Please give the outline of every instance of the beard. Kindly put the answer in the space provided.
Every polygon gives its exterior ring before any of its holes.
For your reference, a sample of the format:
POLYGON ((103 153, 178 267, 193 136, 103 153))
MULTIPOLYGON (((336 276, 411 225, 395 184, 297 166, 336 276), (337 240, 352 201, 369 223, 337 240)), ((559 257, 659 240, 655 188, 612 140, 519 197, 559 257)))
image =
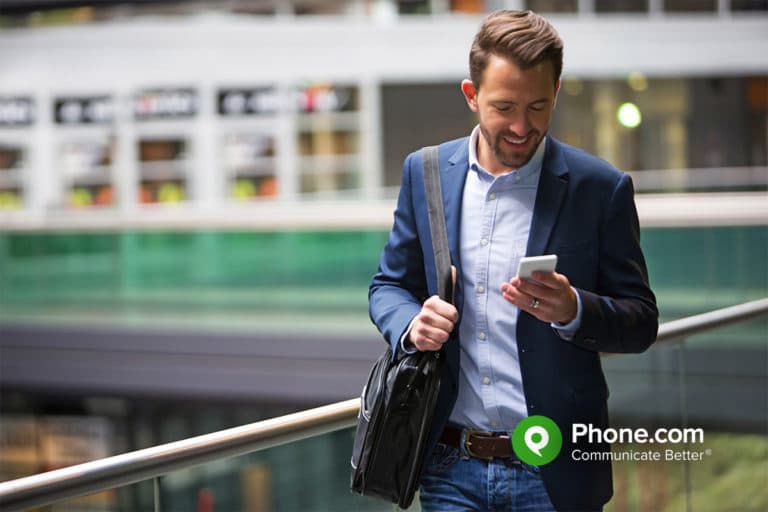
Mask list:
POLYGON ((529 131, 523 138, 509 132, 501 132, 492 137, 491 133, 481 123, 480 130, 482 135, 496 160, 503 166, 512 169, 518 169, 528 163, 532 158, 545 134, 542 134, 536 130, 529 131), (523 144, 518 145, 504 139, 521 140, 526 140, 523 144))

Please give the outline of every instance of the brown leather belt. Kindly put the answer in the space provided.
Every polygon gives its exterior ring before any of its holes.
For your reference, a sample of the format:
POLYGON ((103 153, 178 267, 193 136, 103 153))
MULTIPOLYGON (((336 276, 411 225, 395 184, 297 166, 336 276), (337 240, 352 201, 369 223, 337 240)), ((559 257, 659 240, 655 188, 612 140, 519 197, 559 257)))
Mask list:
MULTIPOLYGON (((510 435, 506 433, 495 433, 466 429, 465 442, 466 451, 470 456, 486 460, 490 460, 497 458, 519 460, 514 453, 512 448, 510 435)), ((460 442, 461 438, 462 430, 450 426, 446 426, 438 442, 461 450, 460 442)))

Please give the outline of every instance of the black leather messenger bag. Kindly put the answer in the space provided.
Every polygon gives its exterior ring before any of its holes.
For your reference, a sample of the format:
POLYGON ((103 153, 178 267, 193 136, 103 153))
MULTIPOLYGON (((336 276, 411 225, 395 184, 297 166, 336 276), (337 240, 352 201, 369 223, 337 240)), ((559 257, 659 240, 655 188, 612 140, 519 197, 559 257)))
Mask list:
MULTIPOLYGON (((374 364, 362 393, 360 410, 352 455, 351 489, 359 494, 385 499, 405 509, 410 506, 419 483, 434 411, 440 385, 440 366, 442 362, 440 352, 419 352, 412 354, 398 354, 394 357, 389 347, 374 364)), ((425 188, 427 197, 430 226, 438 280, 438 294, 444 300, 452 303, 453 285, 439 173, 438 151, 436 145, 422 149, 425 188)))

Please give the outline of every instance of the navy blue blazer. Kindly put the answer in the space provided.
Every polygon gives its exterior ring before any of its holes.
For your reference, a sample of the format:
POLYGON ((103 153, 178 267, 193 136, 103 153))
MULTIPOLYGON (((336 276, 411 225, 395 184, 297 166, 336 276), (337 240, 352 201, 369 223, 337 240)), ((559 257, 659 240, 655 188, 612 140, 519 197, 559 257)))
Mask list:
MULTIPOLYGON (((549 325, 522 311, 517 322, 518 350, 523 384, 529 415, 542 414, 556 421, 563 434, 563 448, 555 461, 542 467, 542 476, 553 504, 559 510, 598 509, 612 497, 611 462, 576 462, 571 457, 572 450, 609 451, 608 445, 571 442, 571 424, 584 423, 603 428, 608 426, 607 402, 608 392, 600 361, 599 352, 641 353, 655 341, 659 316, 648 280, 645 261, 639 243, 640 232, 630 177, 602 160, 548 136, 527 248, 526 255, 558 254, 557 271, 567 276, 582 298, 583 314, 580 327, 572 341, 563 341, 549 325)), ((406 157, 393 226, 368 293, 370 317, 396 352, 401 337, 427 297, 438 293, 422 171, 421 152, 415 152, 406 157)), ((451 259, 461 276, 459 240, 462 194, 468 167, 468 137, 439 145, 440 170, 451 259)), ((441 387, 428 450, 434 446, 445 425, 456 400, 459 368, 458 327, 444 346, 441 387)), ((461 321, 463 292, 459 278, 454 297, 461 321)))

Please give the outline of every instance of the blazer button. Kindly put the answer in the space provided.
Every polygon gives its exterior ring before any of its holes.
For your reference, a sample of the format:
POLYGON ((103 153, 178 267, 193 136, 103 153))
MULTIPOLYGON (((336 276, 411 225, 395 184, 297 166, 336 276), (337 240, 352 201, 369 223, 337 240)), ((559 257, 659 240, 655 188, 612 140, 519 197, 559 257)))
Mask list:
POLYGON ((595 344, 596 342, 597 341, 593 338, 584 338, 584 340, 586 343, 595 344))

